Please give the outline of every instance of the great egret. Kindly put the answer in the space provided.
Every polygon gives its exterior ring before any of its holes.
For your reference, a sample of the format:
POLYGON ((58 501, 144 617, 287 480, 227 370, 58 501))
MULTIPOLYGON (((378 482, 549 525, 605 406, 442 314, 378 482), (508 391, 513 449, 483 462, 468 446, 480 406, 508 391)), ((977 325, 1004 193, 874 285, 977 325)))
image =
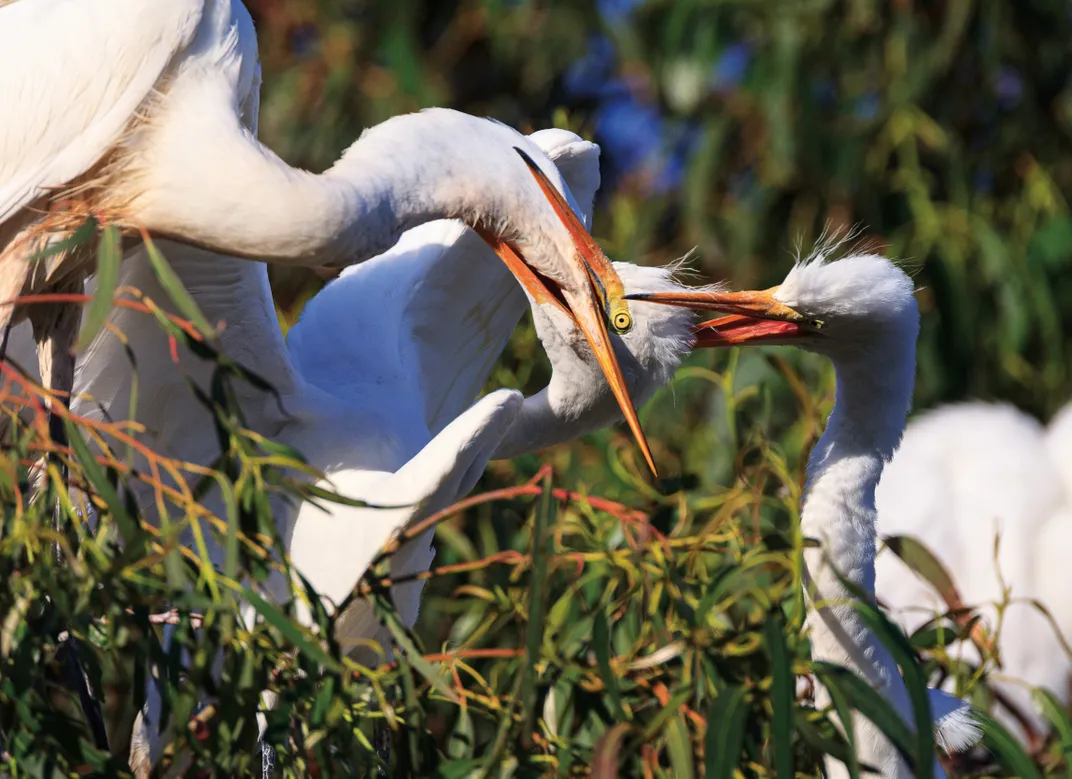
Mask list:
MULTIPOLYGON (((820 541, 820 548, 804 549, 807 606, 813 657, 841 664, 863 676, 883 693, 906 722, 911 723, 911 708, 903 679, 887 649, 870 632, 850 602, 851 596, 835 571, 874 598, 876 533, 875 489, 884 466, 894 452, 904 428, 914 381, 918 311, 910 278, 884 257, 862 254, 827 263, 827 250, 821 249, 812 260, 796 264, 780 286, 765 291, 662 293, 628 296, 630 300, 666 303, 729 314, 697 327, 697 345, 790 344, 827 356, 836 371, 836 401, 823 435, 811 453, 801 517, 801 532, 820 541)), ((964 748, 979 737, 967 703, 934 689, 930 693, 938 742, 952 751, 964 748)), ((859 760, 879 769, 883 777, 909 777, 908 767, 896 749, 874 724, 857 714, 853 723, 859 760)), ((844 765, 828 758, 827 775, 849 776, 844 765)), ((819 690, 818 701, 830 703, 825 690, 819 690)))
MULTIPOLYGON (((331 169, 317 176, 288 166, 255 139, 260 73, 255 32, 248 12, 239 0, 170 0, 165 4, 131 0, 27 0, 0 7, 0 101, 6 117, 0 125, 0 303, 22 292, 79 289, 93 255, 78 250, 50 258, 45 268, 31 262, 38 250, 68 233, 81 216, 92 214, 131 233, 141 230, 236 257, 313 266, 343 267, 388 250, 406 228, 440 218, 458 218, 475 229, 501 256, 538 273, 549 291, 560 295, 593 350, 653 471, 654 466, 610 345, 606 318, 616 333, 632 326, 620 278, 575 216, 559 174, 530 141, 505 125, 440 108, 396 117, 366 131, 331 169)), ((33 317, 44 380, 51 388, 70 389, 76 313, 46 306, 33 317)), ((0 326, 7 327, 13 309, 0 307, 0 326)), ((213 273, 213 260, 206 260, 202 272, 213 273)))
MULTIPOLYGON (((223 350, 277 385, 287 416, 271 396, 240 387, 246 419, 253 428, 298 448, 341 494, 400 509, 359 509, 333 504, 328 514, 309 504, 276 511, 294 564, 324 596, 337 603, 349 594, 373 558, 393 533, 471 490, 489 456, 506 457, 563 441, 620 418, 613 394, 568 309, 543 280, 511 256, 509 270, 478 236, 459 222, 436 222, 410 230, 390 252, 346 271, 312 300, 289 335, 290 354, 279 335, 263 266, 224 258, 182 244, 164 246, 194 299, 209 318, 230 323, 220 336, 223 350), (526 306, 526 295, 553 368, 551 385, 523 403, 517 393, 496 392, 461 413, 481 387, 526 306)), ((136 419, 147 427, 147 441, 167 455, 194 462, 210 463, 217 450, 209 413, 195 402, 182 374, 207 387, 211 366, 183 353, 181 371, 171 364, 164 333, 139 321, 139 313, 116 308, 109 323, 127 336, 125 345, 109 332, 102 332, 78 364, 76 411, 90 415, 125 416, 130 401, 132 368, 125 357, 128 348, 135 356, 140 383, 136 419)), ((630 392, 643 400, 668 379, 690 345, 690 314, 674 309, 638 303, 632 330, 614 342, 630 392)), ((598 184, 598 147, 562 130, 548 130, 532 137, 562 168, 580 201, 589 210, 598 184)), ((404 545, 392 558, 393 577, 428 569, 433 554, 430 531, 404 545)), ((632 291, 677 289, 667 269, 617 265, 618 272, 632 291)), ((121 282, 160 300, 162 291, 140 249, 123 265, 121 282)), ((369 609, 358 601, 337 622, 341 638, 387 640, 368 619, 369 609)), ((415 621, 421 583, 408 583, 391 592, 406 623, 415 621)), ((22 326, 13 330, 12 352, 32 350, 30 333, 22 326)), ((151 686, 147 719, 155 723, 160 699, 151 686)), ((290 596, 286 583, 276 579, 270 593, 279 600, 290 596)), ((139 739, 150 742, 154 759, 163 744, 145 729, 139 739)))
MULTIPOLYGON (((917 417, 908 426, 902 444, 884 472, 876 493, 881 536, 910 536, 919 540, 941 561, 953 579, 962 601, 982 613, 992 631, 999 626, 998 608, 1008 587, 1010 601, 1001 614, 997 646, 1002 666, 989 681, 1024 717, 1033 734, 1043 735, 1050 727, 1032 700, 1031 688, 1044 687, 1067 704, 1072 663, 1053 624, 1029 601, 1037 600, 1049 609, 1060 632, 1072 640, 1072 603, 1069 599, 1066 570, 1072 554, 1072 497, 1062 473, 1072 473, 1066 448, 1072 441, 1072 407, 1055 417, 1048 429, 1010 405, 975 402, 945 406, 917 417), (995 560, 995 539, 1000 539, 995 560)), ((888 549, 882 549, 876 560, 877 589, 886 608, 910 632, 949 609, 937 591, 888 549)), ((950 654, 977 663, 982 659, 972 642, 960 642, 947 648, 950 654)), ((995 716, 1026 742, 1028 734, 1018 719, 998 706, 995 716)))

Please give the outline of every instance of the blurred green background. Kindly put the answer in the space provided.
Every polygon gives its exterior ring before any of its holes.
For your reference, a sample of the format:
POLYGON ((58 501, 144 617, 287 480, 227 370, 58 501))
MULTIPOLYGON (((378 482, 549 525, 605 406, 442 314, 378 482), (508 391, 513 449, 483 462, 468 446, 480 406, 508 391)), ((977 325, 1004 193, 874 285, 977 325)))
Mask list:
MULTIPOLYGON (((320 171, 365 128, 397 113, 437 104, 494 117, 525 131, 563 124, 602 145, 603 184, 593 233, 614 259, 651 264, 666 262, 696 248, 692 263, 704 276, 742 287, 774 284, 784 275, 798 246, 810 247, 825 228, 862 227, 862 237, 905 263, 918 280, 923 317, 916 408, 972 397, 1009 400, 1044 419, 1068 398, 1070 345, 1065 335, 1072 317, 1072 229, 1066 196, 1072 182, 1072 10, 1063 2, 808 0, 777 2, 698 0, 387 0, 380 2, 285 0, 251 0, 265 65, 260 136, 289 162, 320 171)), ((281 303, 289 309, 313 283, 299 271, 272 270, 281 303)))

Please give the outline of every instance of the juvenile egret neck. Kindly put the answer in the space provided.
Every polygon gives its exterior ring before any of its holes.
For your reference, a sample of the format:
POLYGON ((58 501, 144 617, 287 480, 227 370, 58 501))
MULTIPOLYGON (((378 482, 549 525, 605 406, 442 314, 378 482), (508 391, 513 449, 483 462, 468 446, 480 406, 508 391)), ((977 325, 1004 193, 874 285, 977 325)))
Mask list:
MULTIPOLYGON (((830 263, 822 251, 813 260, 797 263, 780 286, 763 291, 670 293, 630 296, 635 299, 717 311, 727 315, 696 327, 699 345, 791 344, 829 357, 836 372, 836 401, 824 432, 809 458, 801 516, 802 534, 819 540, 821 547, 804 549, 807 608, 814 658, 837 663, 857 672, 879 689, 911 727, 912 710, 901 674, 889 653, 864 624, 837 572, 874 600, 876 535, 875 491, 885 463, 892 457, 903 432, 914 385, 915 347, 919 319, 911 279, 885 257, 861 253, 830 263)), ((979 738, 967 703, 932 689, 931 704, 939 743, 951 750, 962 749, 979 738)), ((852 722, 860 761, 878 769, 883 777, 908 778, 912 773, 892 743, 868 720, 857 714, 852 722)), ((827 768, 829 775, 849 776, 843 765, 830 759, 827 768)), ((829 703, 824 690, 820 690, 820 703, 829 703)))

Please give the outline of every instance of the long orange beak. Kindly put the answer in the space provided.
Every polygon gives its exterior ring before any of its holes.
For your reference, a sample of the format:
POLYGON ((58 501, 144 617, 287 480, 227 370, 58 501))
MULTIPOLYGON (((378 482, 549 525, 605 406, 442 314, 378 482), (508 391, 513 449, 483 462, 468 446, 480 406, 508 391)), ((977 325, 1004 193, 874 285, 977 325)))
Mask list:
POLYGON ((531 267, 514 246, 485 229, 477 229, 479 233, 536 301, 555 305, 573 321, 586 338, 652 473, 658 475, 654 461, 611 344, 607 327, 608 318, 617 333, 626 333, 632 326, 631 315, 624 297, 624 287, 612 264, 595 242, 564 198, 530 157, 522 149, 515 149, 525 162, 558 217, 568 232, 576 251, 569 270, 573 284, 558 284, 531 267))
POLYGON ((696 348, 710 348, 759 343, 786 343, 820 329, 822 323, 808 318, 777 300, 775 294, 778 287, 767 290, 736 292, 690 291, 629 294, 626 299, 666 304, 695 309, 718 311, 729 315, 703 322, 693 327, 696 348))
MULTIPOLYGON (((555 306, 579 328, 588 341, 599 365, 640 447, 646 461, 653 474, 658 475, 651 452, 639 422, 618 364, 612 350, 601 310, 592 302, 592 298, 582 299, 580 308, 572 305, 571 295, 552 281, 536 273, 521 257, 514 247, 481 229, 480 234, 537 303, 555 306)), ((590 287, 592 294, 596 291, 590 287)))

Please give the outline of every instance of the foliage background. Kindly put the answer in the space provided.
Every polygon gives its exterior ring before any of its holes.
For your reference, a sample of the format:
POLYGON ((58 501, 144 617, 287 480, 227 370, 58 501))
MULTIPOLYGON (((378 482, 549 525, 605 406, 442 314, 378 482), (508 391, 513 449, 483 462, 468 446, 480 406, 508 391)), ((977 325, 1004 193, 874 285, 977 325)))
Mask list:
MULTIPOLYGON (((1066 400, 1072 348, 1066 336, 1072 315, 1072 222, 1066 197, 1072 183, 1072 13, 1059 2, 809 0, 248 0, 258 26, 264 68, 260 136, 289 163, 321 171, 366 127, 397 113, 437 104, 495 117, 526 132, 557 124, 601 143, 603 180, 593 233, 613 258, 655 265, 692 253, 690 263, 701 275, 746 287, 774 285, 826 228, 862 225, 864 238, 905 261, 918 279, 923 317, 915 407, 973 397, 1007 399, 1045 419, 1066 400)), ((375 679, 404 721, 394 741, 395 774, 438 775, 576 773, 677 776, 786 775, 784 760, 815 776, 819 752, 837 748, 823 719, 792 695, 786 670, 807 671, 807 644, 799 629, 794 523, 805 459, 832 401, 832 376, 823 361, 787 350, 693 355, 674 383, 648 403, 641 417, 666 480, 653 488, 625 431, 609 429, 569 446, 491 466, 477 492, 518 487, 553 465, 555 486, 621 503, 593 511, 582 502, 534 504, 534 488, 471 509, 439 526, 437 565, 457 566, 429 583, 416 634, 426 653, 474 650, 452 679, 474 693, 459 710, 407 662, 375 679), (629 521, 644 514, 668 540, 632 539, 629 521), (550 699, 559 705, 558 733, 548 729, 550 699)), ((197 759, 223 776, 251 769, 234 745, 251 745, 248 714, 272 664, 283 696, 276 735, 303 722, 304 750, 281 751, 282 767, 291 774, 368 772, 369 684, 301 660, 304 678, 282 660, 291 635, 268 623, 249 641, 225 621, 199 633, 184 625, 186 645, 230 647, 223 706, 197 759)), ((106 612, 114 619, 95 640, 97 658, 147 661, 136 637, 146 629, 143 608, 126 628, 115 603, 155 604, 181 576, 157 559, 158 585, 117 572, 103 546, 67 573, 52 572, 8 512, 2 541, 22 545, 9 573, 24 584, 0 598, 3 614, 26 616, 34 589, 75 594, 4 634, 0 655, 24 670, 37 635, 106 612)), ((536 391, 549 377, 546 362, 527 320, 519 328, 491 383, 536 391)), ((324 280, 304 270, 270 269, 284 329, 324 280)), ((1026 775, 1067 770, 1058 738, 1026 767, 1014 757, 965 764, 965 775, 1026 775)), ((0 688, 0 733, 30 732, 11 702, 40 681, 9 672, 0 688)), ((951 671, 984 703, 985 685, 942 655, 940 633, 915 637, 931 671, 951 671)), ((47 735, 55 720, 41 719, 31 742, 69 755, 70 742, 47 735)), ((176 712, 192 714, 190 686, 175 682, 176 712)), ((96 761, 102 773, 118 771, 122 761, 96 761)), ((0 746, 14 755, 22 742, 10 738, 0 746)), ((202 656, 189 673, 205 674, 202 656)))

